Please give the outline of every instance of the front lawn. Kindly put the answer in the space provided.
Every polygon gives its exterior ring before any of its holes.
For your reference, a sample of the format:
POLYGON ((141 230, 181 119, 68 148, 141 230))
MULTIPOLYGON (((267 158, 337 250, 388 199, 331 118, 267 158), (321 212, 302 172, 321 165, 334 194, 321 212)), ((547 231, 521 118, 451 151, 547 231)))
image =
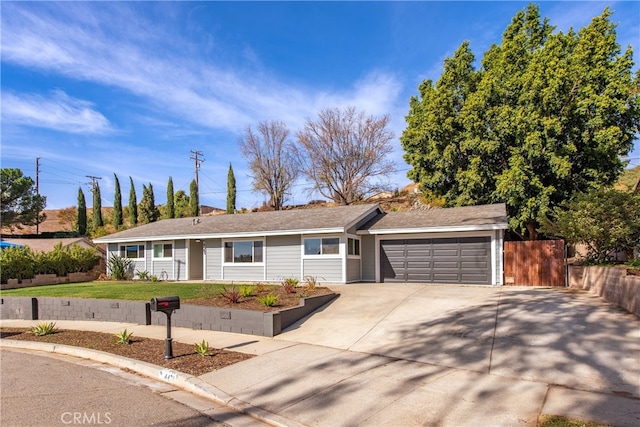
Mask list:
POLYGON ((202 297, 204 292, 211 294, 218 294, 225 285, 208 283, 191 283, 136 281, 117 282, 113 281, 97 281, 90 282, 62 284, 6 290, 1 290, 0 295, 5 296, 53 297, 112 299, 148 301, 153 297, 175 295, 179 296, 181 300, 202 297))

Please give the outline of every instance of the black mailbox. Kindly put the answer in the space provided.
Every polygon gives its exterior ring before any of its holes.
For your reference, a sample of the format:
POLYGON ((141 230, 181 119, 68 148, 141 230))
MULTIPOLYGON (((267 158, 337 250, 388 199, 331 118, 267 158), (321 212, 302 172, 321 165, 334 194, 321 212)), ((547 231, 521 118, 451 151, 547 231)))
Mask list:
POLYGON ((164 359, 167 360, 173 358, 171 331, 171 317, 174 311, 180 308, 180 300, 179 296, 169 296, 167 297, 153 297, 150 301, 150 310, 158 312, 162 312, 166 315, 167 337, 165 341, 165 354, 164 359))
POLYGON ((167 297, 157 297, 151 298, 150 307, 152 311, 158 311, 163 312, 172 311, 180 308, 180 298, 177 296, 169 296, 167 297))

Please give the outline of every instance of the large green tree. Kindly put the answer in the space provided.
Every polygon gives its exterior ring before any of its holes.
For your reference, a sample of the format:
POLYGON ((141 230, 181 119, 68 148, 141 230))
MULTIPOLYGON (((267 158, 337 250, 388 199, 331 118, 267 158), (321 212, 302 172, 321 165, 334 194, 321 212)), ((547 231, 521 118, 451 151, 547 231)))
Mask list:
POLYGON ((609 188, 593 190, 588 193, 582 193, 561 207, 555 208, 551 216, 552 220, 543 224, 542 230, 547 234, 553 235, 564 238, 570 244, 582 243, 586 245, 588 250, 587 257, 591 262, 604 263, 612 261, 618 252, 626 252, 632 256, 634 249, 639 248, 640 243, 640 194, 625 192, 609 188))
POLYGON ((236 207, 236 182, 233 170, 230 163, 228 174, 227 202, 226 211, 227 214, 231 214, 235 213, 236 207))
POLYGON ((129 214, 129 222, 130 226, 134 227, 138 222, 137 198, 134 184, 132 179, 130 176, 130 188, 128 205, 129 209, 128 208, 129 214))
POLYGON ((78 205, 77 214, 77 230, 79 235, 82 236, 86 235, 87 231, 87 216, 86 199, 81 187, 78 187, 78 194, 77 201, 78 205))
POLYGON ((123 222, 123 213, 121 191, 120 184, 117 176, 114 172, 115 184, 114 204, 113 223, 114 227, 117 229, 122 226, 123 222))
POLYGON ((422 189, 445 198, 446 204, 452 206, 506 202, 512 231, 535 240, 540 222, 557 206, 577 193, 612 184, 624 168, 620 157, 629 153, 640 124, 639 91, 640 74, 633 75, 631 47, 621 54, 608 8, 579 32, 555 33, 547 20, 540 18, 538 6, 530 5, 515 16, 503 35, 501 43, 493 46, 485 53, 480 70, 473 69, 474 58, 466 41, 445 64, 443 73, 437 82, 425 81, 419 87, 420 96, 411 98, 406 130, 401 137, 406 161, 413 167, 408 176, 421 184, 422 189))
POLYGON ((1 178, 0 221, 2 228, 7 227, 11 229, 16 228, 20 229, 23 225, 28 226, 34 225, 44 220, 46 216, 40 213, 44 208, 46 204, 46 197, 37 194, 33 179, 24 175, 20 169, 8 168, 1 168, 1 178))
POLYGON ((170 219, 175 217, 174 194, 174 188, 173 184, 172 177, 169 177, 167 188, 167 201, 165 207, 165 217, 170 219))
POLYGON ((190 185, 189 208, 189 216, 195 217, 199 216, 199 201, 198 186, 194 178, 190 185))
POLYGON ((96 231, 99 227, 103 227, 104 225, 102 214, 101 200, 101 196, 100 189, 98 182, 95 182, 92 190, 93 194, 93 203, 92 207, 93 219, 93 231, 96 231))
POLYGON ((190 202, 189 197, 184 190, 180 190, 175 193, 175 198, 174 202, 175 208, 175 218, 182 218, 190 216, 190 202))
POLYGON ((146 224, 157 221, 159 217, 159 211, 155 203, 155 199, 152 185, 150 182, 148 186, 143 185, 143 195, 140 203, 138 207, 138 220, 140 224, 146 224))

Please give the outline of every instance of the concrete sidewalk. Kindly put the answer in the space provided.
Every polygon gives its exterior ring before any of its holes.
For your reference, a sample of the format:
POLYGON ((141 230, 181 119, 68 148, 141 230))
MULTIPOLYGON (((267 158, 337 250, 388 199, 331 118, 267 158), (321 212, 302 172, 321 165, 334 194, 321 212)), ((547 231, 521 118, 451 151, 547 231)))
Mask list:
MULTIPOLYGON (((619 426, 640 426, 640 321, 636 317, 588 295, 553 290, 479 287, 395 286, 395 290, 376 285, 346 285, 337 289, 343 295, 335 302, 274 339, 219 332, 172 328, 173 340, 192 344, 205 339, 214 347, 255 354, 255 358, 194 378, 180 378, 179 383, 264 421, 280 425, 311 425, 334 426, 357 425, 434 425, 451 426, 484 425, 535 425, 540 414, 561 415, 619 426)), ((57 321, 58 327, 114 333, 126 328, 137 336, 164 339, 165 327, 92 322, 57 321)), ((28 326, 45 321, 2 320, 2 326, 28 326)), ((145 375, 157 375, 157 370, 136 364, 145 375)))

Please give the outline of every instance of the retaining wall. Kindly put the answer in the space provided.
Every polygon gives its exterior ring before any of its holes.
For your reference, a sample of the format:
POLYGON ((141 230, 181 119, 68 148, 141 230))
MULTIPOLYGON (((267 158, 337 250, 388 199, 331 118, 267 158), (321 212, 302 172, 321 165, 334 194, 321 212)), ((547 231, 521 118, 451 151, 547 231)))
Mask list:
POLYGON ((58 276, 55 274, 38 274, 32 279, 24 279, 20 282, 16 279, 8 279, 7 284, 0 284, 0 290, 9 289, 14 289, 28 287, 67 283, 88 282, 96 280, 98 276, 96 272, 85 272, 83 273, 70 273, 66 276, 58 276))
MULTIPOLYGON (((166 314, 152 311, 148 302, 118 300, 34 297, 0 297, 0 319, 53 320, 71 320, 121 322, 149 325, 166 325, 166 314)), ((266 312, 184 304, 172 314, 171 321, 172 326, 196 329, 239 333, 272 337, 278 334, 284 329, 337 297, 336 293, 310 297, 300 298, 300 306, 273 312, 266 312)))
POLYGON ((632 276, 627 274, 626 268, 590 266, 569 266, 569 286, 573 288, 582 289, 598 295, 610 302, 615 304, 640 317, 640 276, 632 276))

